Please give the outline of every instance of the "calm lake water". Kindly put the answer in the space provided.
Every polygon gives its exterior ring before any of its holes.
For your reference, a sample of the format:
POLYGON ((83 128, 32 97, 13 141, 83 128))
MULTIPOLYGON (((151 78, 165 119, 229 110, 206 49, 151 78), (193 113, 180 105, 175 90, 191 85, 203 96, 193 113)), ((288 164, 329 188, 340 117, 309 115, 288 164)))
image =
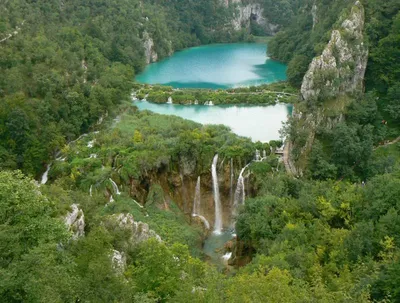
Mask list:
POLYGON ((141 110, 149 110, 153 112, 161 114, 174 115, 190 120, 204 124, 222 124, 230 127, 233 132, 241 136, 249 137, 254 141, 266 142, 279 139, 279 130, 282 126, 282 122, 286 121, 292 110, 292 106, 285 104, 278 104, 274 106, 258 106, 240 105, 236 106, 228 105, 214 106, 194 105, 157 104, 146 101, 134 101, 134 104, 141 110))
POLYGON ((266 54, 267 46, 264 44, 244 44, 220 44, 196 47, 177 52, 174 55, 159 62, 148 65, 144 72, 137 76, 136 80, 141 83, 154 84, 160 84, 172 86, 176 88, 210 88, 212 89, 264 84, 278 81, 286 79, 286 65, 282 64, 267 57, 266 54))

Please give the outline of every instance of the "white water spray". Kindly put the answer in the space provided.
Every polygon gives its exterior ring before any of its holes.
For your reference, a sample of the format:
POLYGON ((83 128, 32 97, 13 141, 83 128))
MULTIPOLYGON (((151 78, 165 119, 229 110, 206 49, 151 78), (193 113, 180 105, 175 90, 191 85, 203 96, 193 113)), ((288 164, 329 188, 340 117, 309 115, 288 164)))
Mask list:
POLYGON ((47 168, 43 175, 42 176, 40 185, 41 184, 46 184, 48 180, 48 174, 51 168, 51 164, 49 164, 48 163, 47 168))
POLYGON ((214 157, 211 169, 212 171, 213 190, 214 192, 215 213, 214 233, 217 234, 221 234, 222 230, 222 215, 220 197, 219 192, 219 188, 217 170, 218 155, 217 153, 214 157))
POLYGON ((240 203, 242 206, 245 202, 245 186, 243 174, 246 169, 250 164, 250 163, 243 168, 242 169, 239 175, 236 188, 234 200, 233 210, 233 214, 236 215, 236 210, 240 203))
POLYGON ((201 201, 200 196, 201 183, 200 176, 198 176, 198 177, 195 190, 195 194, 193 204, 193 208, 192 215, 198 215, 200 212, 200 205, 201 201))
POLYGON ((194 201, 193 202, 193 206, 192 217, 198 217, 203 223, 206 228, 206 229, 210 229, 210 225, 208 221, 204 216, 200 215, 201 195, 200 197, 201 191, 201 184, 200 175, 197 180, 195 191, 194 201))
POLYGON ((172 97, 168 97, 167 105, 168 104, 173 104, 173 102, 172 97))
POLYGON ((120 195, 120 192, 116 183, 110 178, 109 179, 112 184, 114 192, 118 195, 120 195))

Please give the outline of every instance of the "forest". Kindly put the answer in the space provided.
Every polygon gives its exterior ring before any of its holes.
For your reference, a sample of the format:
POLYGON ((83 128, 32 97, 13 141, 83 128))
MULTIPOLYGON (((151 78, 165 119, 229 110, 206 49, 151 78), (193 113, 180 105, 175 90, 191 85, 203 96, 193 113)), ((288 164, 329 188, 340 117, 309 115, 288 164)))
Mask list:
MULTIPOLYGON (((241 0, 240 5, 258 2, 264 9, 264 17, 280 28, 279 32, 268 41, 268 55, 288 64, 287 81, 264 86, 223 90, 175 90, 170 87, 136 84, 133 77, 146 67, 145 32, 152 36, 160 60, 175 51, 196 45, 254 40, 260 29, 255 24, 237 31, 233 29, 231 19, 237 8, 235 1, 204 0, 194 1, 127 0, 53 1, 12 0, 0 3, 0 190, 0 302, 288 302, 400 302, 400 5, 398 1, 361 0, 365 10, 364 42, 369 48, 364 90, 334 98, 303 100, 298 94, 312 59, 320 56, 329 41, 332 31, 350 11, 349 1, 269 0, 241 0), (131 103, 132 94, 141 100, 146 96, 154 102, 165 103, 169 97, 181 104, 211 100, 216 104, 275 104, 277 91, 287 93, 280 102, 294 103, 297 113, 282 127, 282 138, 293 142, 290 157, 301 170, 293 176, 274 152, 283 145, 283 141, 257 142, 236 135, 223 125, 203 125, 176 117, 140 111, 131 103), (237 237, 222 248, 233 256, 221 271, 203 251, 204 241, 211 233, 204 224, 192 215, 192 192, 200 175, 203 196, 211 194, 210 167, 217 153, 219 157, 217 170, 220 175, 239 176, 240 169, 250 162, 246 179, 248 190, 245 202, 234 215, 237 237), (265 151, 262 161, 253 161, 255 151, 265 151), (314 125, 312 147, 307 146, 311 136, 310 125, 314 125), (311 119, 327 122, 310 124, 311 119)), ((229 198, 228 179, 220 178, 221 196, 229 198)))

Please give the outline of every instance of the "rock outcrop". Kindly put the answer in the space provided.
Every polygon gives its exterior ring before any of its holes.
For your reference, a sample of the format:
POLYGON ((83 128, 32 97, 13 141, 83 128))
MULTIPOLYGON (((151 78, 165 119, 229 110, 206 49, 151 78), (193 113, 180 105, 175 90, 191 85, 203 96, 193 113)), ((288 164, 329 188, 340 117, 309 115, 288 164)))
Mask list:
POLYGON ((311 11, 313 22, 313 29, 314 29, 318 22, 318 9, 316 1, 314 1, 314 3, 312 7, 311 11))
POLYGON ((224 2, 225 6, 233 5, 237 7, 233 18, 232 23, 233 28, 237 31, 243 28, 250 28, 251 22, 254 22, 264 29, 266 34, 273 35, 277 33, 279 29, 279 26, 271 23, 268 19, 264 17, 264 10, 260 3, 255 2, 251 3, 244 3, 240 0, 233 0, 229 1, 225 0, 224 2))
POLYGON ((138 244, 151 238, 154 238, 161 242, 161 237, 155 232, 149 228, 148 224, 139 221, 135 221, 131 214, 115 214, 110 216, 106 217, 103 223, 108 230, 113 231, 119 230, 127 233, 127 241, 124 246, 126 246, 138 244))
POLYGON ((116 273, 121 274, 125 271, 126 265, 126 259, 125 254, 124 252, 120 252, 116 250, 113 250, 111 257, 111 259, 113 267, 116 272, 116 273))
POLYGON ((80 238, 78 237, 84 236, 85 232, 84 230, 85 228, 85 223, 83 210, 79 208, 77 204, 72 204, 71 207, 71 212, 68 212, 68 213, 64 219, 64 221, 68 229, 72 234, 72 238, 75 239, 80 238))
POLYGON ((364 37, 363 33, 364 27, 364 8, 359 0, 353 6, 349 15, 341 24, 338 28, 332 31, 331 37, 321 56, 314 58, 311 63, 308 70, 303 79, 301 90, 301 94, 305 100, 314 100, 319 101, 327 99, 333 99, 341 95, 362 92, 363 88, 363 83, 368 57, 368 47, 363 43, 364 37))
POLYGON ((143 34, 143 44, 145 51, 145 55, 146 63, 149 64, 158 60, 158 55, 154 47, 154 42, 147 31, 144 31, 143 34))

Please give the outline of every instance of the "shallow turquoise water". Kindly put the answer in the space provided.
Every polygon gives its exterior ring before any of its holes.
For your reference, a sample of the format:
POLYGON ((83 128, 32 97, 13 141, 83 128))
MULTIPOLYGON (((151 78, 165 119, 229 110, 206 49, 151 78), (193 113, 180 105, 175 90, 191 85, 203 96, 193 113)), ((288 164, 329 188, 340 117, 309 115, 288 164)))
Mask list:
POLYGON ((178 88, 209 88, 214 89, 253 85, 257 85, 279 81, 286 80, 286 65, 268 58, 266 55, 267 46, 264 44, 254 44, 244 43, 242 44, 220 44, 196 47, 177 52, 170 57, 159 62, 148 65, 144 72, 138 75, 135 79, 140 83, 169 85, 178 88))
POLYGON ((280 137, 279 131, 282 127, 282 122, 286 121, 292 110, 292 106, 285 104, 279 104, 272 106, 227 105, 215 106, 195 105, 161 104, 152 103, 145 101, 134 101, 134 104, 141 110, 149 110, 153 112, 161 114, 174 115, 190 120, 204 124, 223 124, 231 128, 232 131, 240 136, 249 137, 254 141, 267 142, 271 140, 278 140, 280 137))

